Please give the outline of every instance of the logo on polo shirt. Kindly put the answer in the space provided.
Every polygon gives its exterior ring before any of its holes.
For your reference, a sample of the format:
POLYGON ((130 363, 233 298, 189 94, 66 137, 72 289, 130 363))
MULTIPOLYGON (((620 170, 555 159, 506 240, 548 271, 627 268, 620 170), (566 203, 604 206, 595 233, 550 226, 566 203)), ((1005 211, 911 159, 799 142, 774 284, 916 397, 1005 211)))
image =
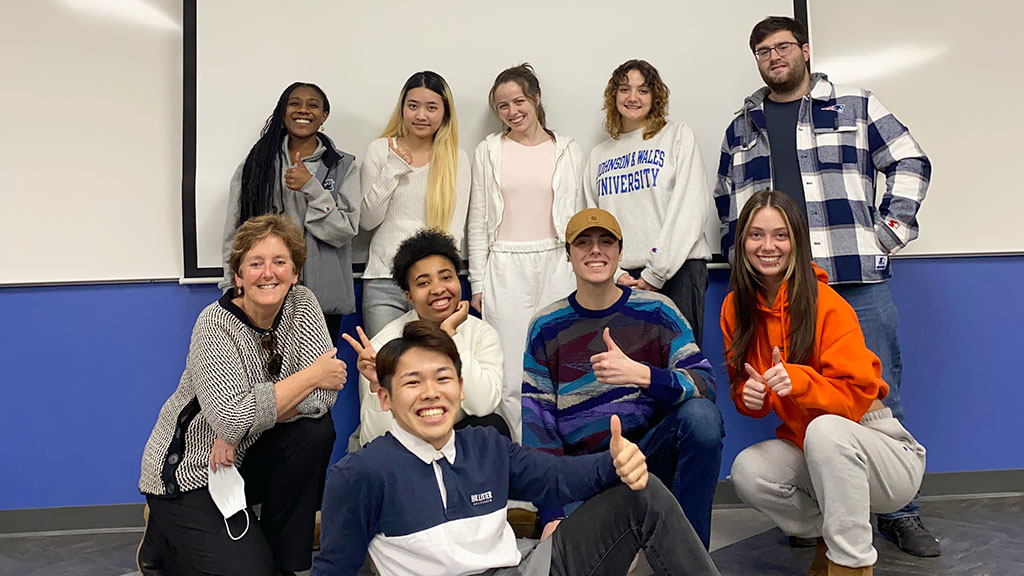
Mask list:
POLYGON ((485 492, 471 495, 471 503, 474 505, 481 505, 490 503, 493 499, 492 493, 490 490, 485 492))

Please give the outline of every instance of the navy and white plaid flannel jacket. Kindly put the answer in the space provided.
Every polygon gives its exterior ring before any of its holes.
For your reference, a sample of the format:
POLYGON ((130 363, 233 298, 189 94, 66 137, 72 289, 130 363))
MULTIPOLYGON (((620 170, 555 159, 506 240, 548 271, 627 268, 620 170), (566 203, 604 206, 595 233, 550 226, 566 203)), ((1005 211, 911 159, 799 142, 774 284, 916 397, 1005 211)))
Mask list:
MULTIPOLYGON (((891 276, 888 255, 897 251, 919 235, 916 216, 926 192, 931 172, 931 163, 908 130, 870 91, 833 85, 823 73, 813 73, 810 93, 801 100, 797 129, 797 153, 803 183, 814 262, 827 272, 831 283, 877 283, 891 276), (875 205, 876 173, 884 172, 886 189, 879 206, 875 205)), ((744 203, 757 191, 772 188, 770 152, 763 108, 769 89, 764 87, 748 98, 725 133, 714 197, 721 224, 721 251, 732 262, 737 220, 744 203)))

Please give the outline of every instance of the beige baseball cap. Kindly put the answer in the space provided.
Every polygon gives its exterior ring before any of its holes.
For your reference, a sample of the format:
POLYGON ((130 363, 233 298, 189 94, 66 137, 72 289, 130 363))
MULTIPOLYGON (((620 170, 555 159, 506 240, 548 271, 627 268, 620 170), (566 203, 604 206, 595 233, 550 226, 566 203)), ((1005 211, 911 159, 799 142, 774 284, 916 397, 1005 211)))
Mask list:
POLYGON ((571 243, 584 231, 589 228, 597 227, 608 231, 618 240, 622 240, 622 234, 619 224, 613 215, 606 211, 596 208, 588 208, 576 213, 570 220, 567 225, 565 234, 567 242, 571 243))

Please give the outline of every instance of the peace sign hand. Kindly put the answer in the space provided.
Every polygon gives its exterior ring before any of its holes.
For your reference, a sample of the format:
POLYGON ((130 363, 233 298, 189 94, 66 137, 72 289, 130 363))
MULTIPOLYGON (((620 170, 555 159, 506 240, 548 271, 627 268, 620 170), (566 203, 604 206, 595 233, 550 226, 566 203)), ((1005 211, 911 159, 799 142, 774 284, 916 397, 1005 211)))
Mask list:
POLYGON ((403 147, 396 138, 388 137, 388 143, 389 149, 408 165, 412 166, 413 162, 413 157, 412 153, 403 147))
POLYGON ((372 394, 376 394, 379 387, 376 370, 376 358, 377 354, 370 341, 361 327, 357 326, 356 328, 359 339, 358 341, 347 333, 342 334, 343 339, 348 343, 357 354, 357 362, 356 366, 361 375, 367 379, 369 383, 369 389, 372 394))

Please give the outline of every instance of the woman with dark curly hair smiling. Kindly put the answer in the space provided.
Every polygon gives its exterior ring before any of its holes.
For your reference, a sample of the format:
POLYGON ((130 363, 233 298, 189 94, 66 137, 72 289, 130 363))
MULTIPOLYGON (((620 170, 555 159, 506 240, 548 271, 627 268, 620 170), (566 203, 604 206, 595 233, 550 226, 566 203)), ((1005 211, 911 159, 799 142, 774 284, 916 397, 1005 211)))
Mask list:
POLYGON ((598 207, 612 213, 620 223, 625 242, 620 271, 616 273, 617 284, 661 292, 672 300, 691 326, 697 344, 701 346, 705 290, 707 286, 707 262, 712 255, 704 233, 710 209, 710 194, 701 154, 693 131, 685 123, 668 121, 669 90, 654 66, 643 60, 629 60, 614 70, 604 91, 605 129, 610 136, 591 151, 585 184, 588 205, 598 207))
POLYGON ((405 325, 416 320, 422 320, 438 326, 454 340, 463 363, 464 389, 465 397, 456 420, 456 429, 471 425, 491 426, 510 437, 508 425, 501 416, 494 413, 501 397, 503 372, 503 355, 498 334, 489 324, 469 314, 469 302, 463 300, 459 275, 461 260, 454 239, 449 235, 434 229, 422 229, 399 245, 392 262, 392 276, 413 309, 387 324, 371 341, 361 328, 357 328, 359 341, 344 333, 344 338, 358 354, 357 367, 360 373, 360 416, 359 445, 364 445, 389 431, 393 422, 392 414, 382 409, 378 396, 379 385, 376 375, 376 351, 388 342, 401 336, 405 325))

